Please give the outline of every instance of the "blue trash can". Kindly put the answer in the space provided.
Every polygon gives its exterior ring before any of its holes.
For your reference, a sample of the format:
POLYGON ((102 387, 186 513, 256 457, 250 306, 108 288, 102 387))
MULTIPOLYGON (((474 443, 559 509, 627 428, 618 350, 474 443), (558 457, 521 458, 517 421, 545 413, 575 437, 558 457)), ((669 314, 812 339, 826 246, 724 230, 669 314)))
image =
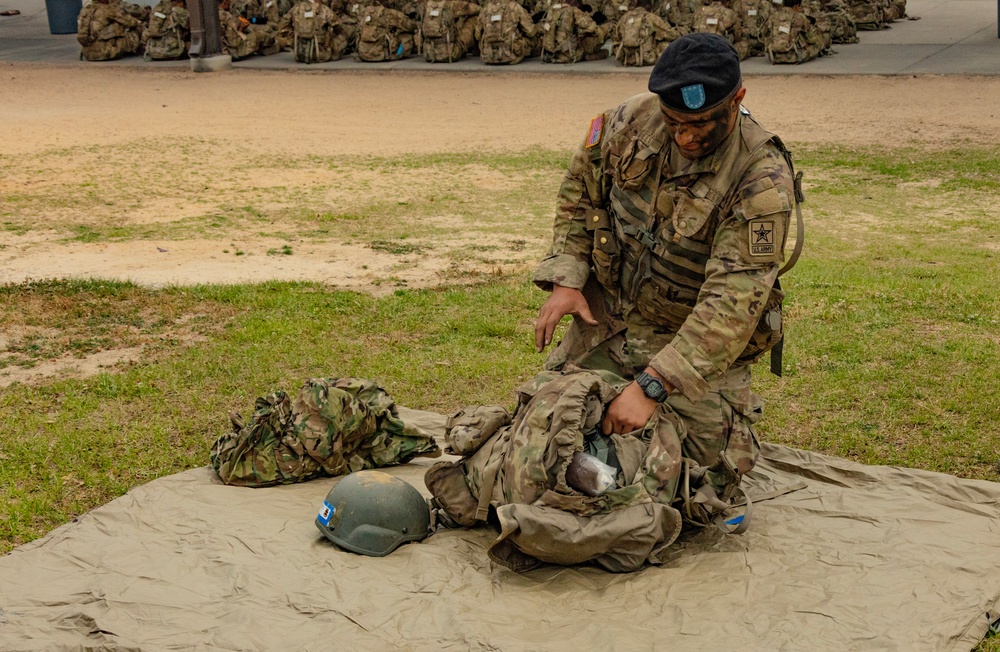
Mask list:
POLYGON ((46 11, 48 16, 49 29, 51 34, 75 34, 77 31, 77 20, 82 8, 82 0, 45 0, 46 11))

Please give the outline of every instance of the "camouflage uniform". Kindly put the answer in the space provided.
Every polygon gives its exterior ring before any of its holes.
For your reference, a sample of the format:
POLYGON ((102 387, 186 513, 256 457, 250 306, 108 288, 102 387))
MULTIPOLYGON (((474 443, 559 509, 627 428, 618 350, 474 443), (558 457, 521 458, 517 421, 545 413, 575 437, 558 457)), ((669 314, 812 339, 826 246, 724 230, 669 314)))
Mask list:
POLYGON ((292 36, 291 48, 296 61, 304 63, 314 63, 340 59, 348 48, 348 37, 341 28, 338 18, 330 8, 318 1, 305 1, 297 4, 286 14, 278 33, 291 32, 292 36))
POLYGON ((487 64, 516 64, 532 54, 535 46, 536 27, 526 9, 514 0, 492 0, 481 9, 476 29, 476 37, 479 43, 481 61, 487 64))
POLYGON ((545 362, 548 369, 561 369, 568 365, 608 370, 627 379, 650 365, 675 389, 662 405, 683 445, 683 454, 697 468, 710 470, 701 478, 724 496, 754 463, 757 445, 750 426, 761 414, 762 402, 750 390, 750 364, 781 339, 781 291, 774 287, 781 262, 794 194, 790 162, 781 143, 741 110, 732 133, 711 155, 691 162, 683 158, 668 135, 657 95, 642 94, 593 119, 588 140, 576 150, 559 193, 552 249, 540 263, 533 280, 545 290, 557 285, 583 290, 598 326, 574 319, 562 341, 545 362))
POLYGON ((743 23, 735 11, 717 0, 708 5, 703 6, 696 11, 692 19, 692 32, 698 32, 713 33, 725 37, 735 48, 741 60, 746 59, 749 55, 749 45, 743 33, 743 23))
POLYGON ((221 32, 221 39, 224 51, 231 56, 233 60, 239 60, 257 54, 274 53, 274 32, 270 26, 252 24, 244 18, 238 18, 227 10, 219 7, 219 20, 221 32))
POLYGON ((740 0, 734 5, 734 9, 742 21, 744 34, 747 41, 749 56, 763 56, 764 52, 763 45, 763 33, 768 18, 773 11, 774 3, 770 0, 740 0))
POLYGON ((606 24, 599 26, 588 13, 577 7, 568 4, 556 3, 551 5, 539 24, 541 44, 541 58, 544 63, 573 63, 583 60, 594 60, 606 58, 608 53, 603 48, 610 26, 606 24))
POLYGON ((795 11, 788 7, 782 7, 770 16, 765 33, 765 50, 771 64, 798 64, 820 57, 829 46, 829 32, 823 33, 810 17, 802 12, 795 11))
POLYGON ((643 8, 639 7, 626 12, 617 23, 611 34, 613 46, 612 51, 617 61, 626 66, 647 66, 654 65, 661 54, 671 42, 682 35, 666 21, 643 8))
POLYGON ((429 0, 424 3, 421 14, 421 44, 426 62, 451 62, 464 58, 476 41, 475 32, 480 9, 478 5, 460 0, 429 0))
POLYGON ((356 57, 361 61, 377 62, 398 60, 411 56, 416 49, 415 36, 419 25, 400 11, 377 5, 370 5, 362 8, 358 16, 359 22, 359 32, 356 57))
POLYGON ((371 381, 357 378, 327 379, 318 378, 306 381, 294 402, 286 393, 279 391, 257 399, 252 419, 248 424, 236 412, 231 415, 232 431, 219 438, 213 445, 210 458, 212 466, 225 484, 258 487, 301 482, 323 475, 334 476, 356 471, 404 463, 417 456, 438 457, 441 451, 433 439, 406 425, 400 420, 394 402, 388 393, 371 381))
POLYGON ((120 2, 103 3, 95 1, 83 7, 78 17, 78 27, 77 38, 82 47, 81 58, 91 61, 99 61, 115 59, 123 55, 137 52, 140 44, 143 25, 139 20, 127 13, 120 2))
POLYGON ((146 29, 143 34, 142 40, 145 46, 144 57, 148 60, 164 60, 177 59, 186 56, 190 42, 189 13, 184 7, 173 4, 170 0, 160 0, 152 12, 146 29))

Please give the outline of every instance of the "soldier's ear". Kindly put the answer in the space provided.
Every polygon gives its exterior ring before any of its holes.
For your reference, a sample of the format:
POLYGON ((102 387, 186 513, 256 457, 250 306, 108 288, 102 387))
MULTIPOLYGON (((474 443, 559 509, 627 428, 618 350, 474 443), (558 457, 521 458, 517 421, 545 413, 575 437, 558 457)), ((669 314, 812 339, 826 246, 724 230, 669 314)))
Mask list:
POLYGON ((746 88, 742 86, 734 95, 734 106, 738 109, 744 98, 746 93, 746 88))

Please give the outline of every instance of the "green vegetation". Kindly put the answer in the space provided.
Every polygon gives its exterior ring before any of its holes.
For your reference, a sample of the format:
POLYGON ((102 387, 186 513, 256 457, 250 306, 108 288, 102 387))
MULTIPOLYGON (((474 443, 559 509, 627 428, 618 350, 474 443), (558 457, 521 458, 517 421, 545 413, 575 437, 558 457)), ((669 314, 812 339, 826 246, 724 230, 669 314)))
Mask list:
MULTIPOLYGON (((207 205, 175 222, 109 226, 84 211, 65 221, 65 237, 85 241, 218 234, 221 249, 252 223, 253 232, 291 242, 308 237, 357 244, 400 257, 438 255, 455 265, 441 274, 441 282, 461 284, 426 290, 406 290, 404 277, 387 275, 372 284, 396 291, 380 298, 301 283, 154 289, 100 281, 50 281, 0 287, 0 371, 34 366, 61 356, 83 357, 99 351, 143 347, 139 359, 82 379, 54 379, 0 388, 0 553, 153 478, 207 463, 210 443, 228 428, 228 410, 250 411, 254 398, 276 389, 293 390, 310 376, 361 376, 378 380, 404 406, 449 412, 471 402, 513 404, 514 388, 539 368, 543 358, 532 350, 532 323, 544 297, 521 272, 469 271, 462 261, 499 264, 514 250, 534 258, 546 247, 553 196, 567 153, 534 151, 516 155, 444 155, 358 160, 315 157, 253 164, 233 175, 248 197, 207 205), (250 172, 267 166, 296 171, 323 170, 355 190, 333 197, 324 185, 253 187, 250 172), (393 170, 393 193, 381 173, 393 170)), ((1000 404, 994 396, 1000 380, 1000 225, 994 196, 1000 184, 1000 153, 993 148, 958 152, 885 151, 818 148, 798 152, 799 165, 806 173, 806 247, 801 262, 787 278, 785 373, 779 380, 766 372, 766 358, 755 371, 757 387, 768 403, 760 428, 763 439, 876 464, 904 465, 994 481, 1000 480, 1000 404)), ((78 190, 49 188, 47 194, 2 198, 4 229, 16 235, 32 231, 33 214, 72 204, 78 190)), ((55 152, 19 172, 7 158, 0 171, 23 175, 56 163, 55 152)), ((127 201, 124 178, 98 193, 118 206, 127 201)), ((185 172, 165 195, 183 195, 193 179, 185 172)), ((1000 639, 985 641, 978 650, 1000 652, 1000 639)), ((99 166, 90 166, 91 184, 104 185, 99 166)), ((291 244, 266 251, 272 255, 292 255, 291 244)))

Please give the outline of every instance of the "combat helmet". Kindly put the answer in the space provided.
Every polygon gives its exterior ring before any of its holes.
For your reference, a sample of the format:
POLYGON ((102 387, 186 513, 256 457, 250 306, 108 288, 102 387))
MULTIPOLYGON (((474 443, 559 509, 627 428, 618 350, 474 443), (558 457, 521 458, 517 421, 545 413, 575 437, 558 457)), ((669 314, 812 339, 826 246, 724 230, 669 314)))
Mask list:
POLYGON ((352 552, 377 557, 387 555, 406 542, 423 540, 431 531, 429 507, 420 492, 407 482, 381 471, 364 470, 347 475, 329 491, 317 517, 315 523, 324 536, 338 546, 352 552))

